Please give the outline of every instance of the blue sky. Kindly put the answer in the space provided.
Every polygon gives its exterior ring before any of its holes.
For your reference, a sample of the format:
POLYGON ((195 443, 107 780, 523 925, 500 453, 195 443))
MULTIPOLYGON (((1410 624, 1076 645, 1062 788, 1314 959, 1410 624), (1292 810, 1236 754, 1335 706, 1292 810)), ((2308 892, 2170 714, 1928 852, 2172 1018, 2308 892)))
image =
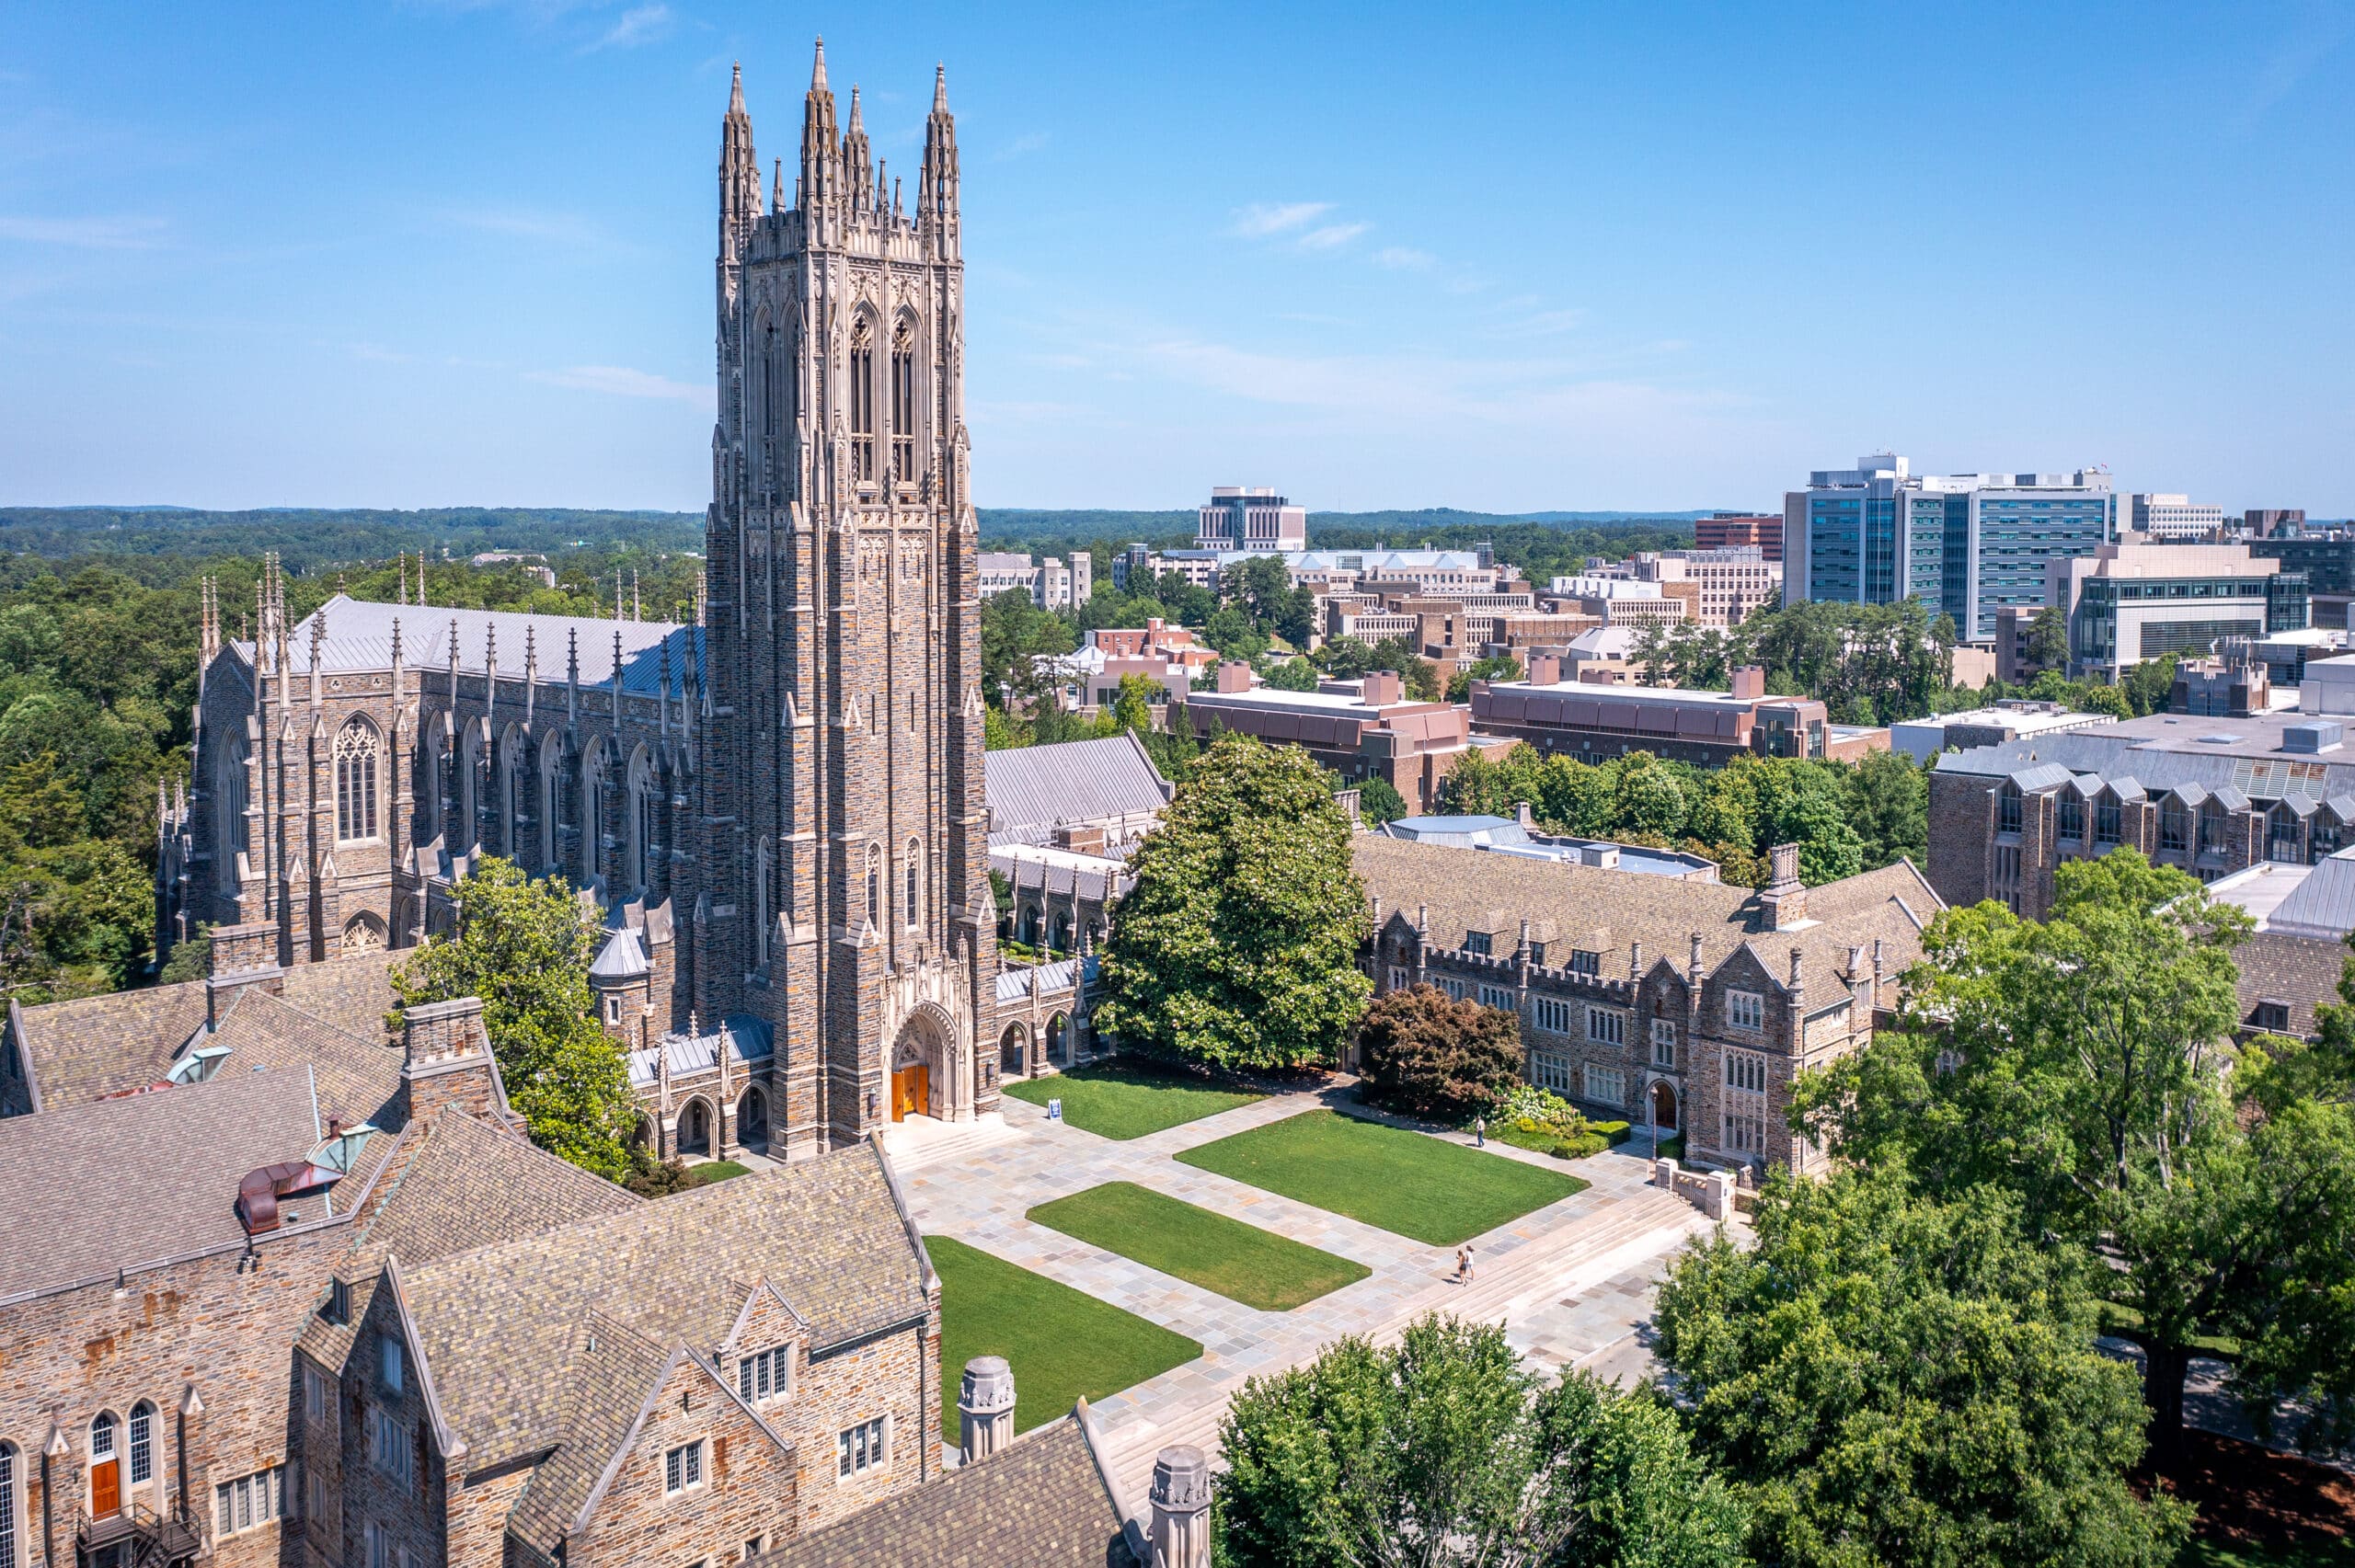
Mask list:
POLYGON ((878 154, 913 175, 934 62, 946 61, 963 156, 975 491, 984 506, 1189 506, 1213 483, 1274 483, 1315 508, 1441 505, 1498 510, 1769 505, 1809 470, 1891 447, 1929 471, 2110 465, 2120 486, 2341 516, 2355 510, 2355 6, 2348 4, 1836 6, 741 6, 683 0, 134 5, 17 3, 0 7, 0 503, 701 506, 707 487, 716 162, 730 61, 741 59, 762 160, 794 156, 812 34, 824 33, 836 90, 861 83, 878 154))

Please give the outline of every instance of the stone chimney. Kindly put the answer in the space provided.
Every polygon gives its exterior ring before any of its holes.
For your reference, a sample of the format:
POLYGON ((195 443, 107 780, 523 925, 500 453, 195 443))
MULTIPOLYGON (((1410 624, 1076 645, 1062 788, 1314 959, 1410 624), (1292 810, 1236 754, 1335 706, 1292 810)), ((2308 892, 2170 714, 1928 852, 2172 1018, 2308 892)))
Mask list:
POLYGON ((1385 670, 1367 673, 1362 679, 1361 701, 1367 706, 1377 707, 1397 703, 1402 700, 1403 685, 1400 674, 1385 670))
POLYGON ((1753 701, 1761 699, 1765 695, 1764 670, 1754 664, 1736 668, 1730 673, 1730 693, 1735 699, 1753 701))
POLYGON ((1527 680, 1531 684, 1550 685, 1558 683, 1561 678, 1559 658, 1556 656, 1532 653, 1527 659, 1527 680))
POLYGON ((1687 979, 1690 984, 1696 988, 1701 984, 1703 962, 1703 939, 1701 933, 1696 931, 1690 933, 1690 951, 1687 979))
POLYGON ((1798 1019, 1803 1017, 1804 997, 1803 949, 1795 945, 1789 951, 1788 991, 1790 996, 1795 1027, 1798 1019))
POLYGON ((1163 1448, 1155 1458, 1150 1491, 1152 1568, 1210 1568, 1209 1513, 1212 1498, 1212 1480, 1208 1461, 1200 1449, 1189 1445, 1163 1448))
POLYGON ((504 1109, 504 1097, 498 1083, 482 1020, 483 1003, 479 998, 470 997, 408 1007, 403 1012, 402 1044, 404 1054, 402 1082, 409 1121, 420 1120, 451 1104, 477 1118, 490 1119, 504 1109))
POLYGON ((1798 844, 1778 844, 1770 849, 1771 875, 1769 885, 1760 892, 1761 905, 1774 931, 1791 929, 1805 920, 1805 887, 1799 877, 1799 850, 1798 844))
POLYGON ((963 1371, 958 1406, 960 1417, 959 1464, 971 1464, 997 1453, 1012 1440, 1016 1391, 1008 1362, 1003 1356, 988 1356, 970 1359, 963 1371))
POLYGON ((1640 940, 1631 941, 1629 976, 1630 981, 1640 981, 1643 971, 1643 948, 1640 940))
POLYGON ((1217 692, 1221 693, 1247 692, 1254 685, 1253 673, 1248 662, 1238 660, 1221 661, 1216 670, 1217 692))
POLYGON ((1516 816, 1519 826, 1526 832, 1535 831, 1533 810, 1530 801, 1516 801, 1516 816))
POLYGON ((211 935, 207 992, 207 1029, 217 1028, 244 988, 256 985, 274 994, 283 990, 283 970, 277 958, 278 926, 267 921, 216 926, 211 935))

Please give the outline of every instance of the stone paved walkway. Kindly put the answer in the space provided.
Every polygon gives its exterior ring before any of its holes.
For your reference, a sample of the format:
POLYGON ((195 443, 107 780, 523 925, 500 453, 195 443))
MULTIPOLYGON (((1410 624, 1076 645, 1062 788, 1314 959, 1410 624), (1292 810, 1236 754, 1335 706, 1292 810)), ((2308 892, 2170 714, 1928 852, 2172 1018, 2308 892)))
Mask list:
MULTIPOLYGON (((1642 1366, 1635 1328, 1648 1316, 1653 1282, 1667 1253, 1708 1225, 1686 1202, 1648 1187, 1646 1160, 1613 1150, 1576 1164, 1590 1188, 1476 1239, 1476 1284, 1453 1283, 1453 1248, 1430 1246, 1174 1161, 1175 1153, 1331 1103, 1328 1092, 1280 1094, 1134 1140, 1114 1141, 1047 1118, 1042 1109, 1007 1097, 1001 1127, 933 1137, 892 1157, 910 1206, 923 1231, 949 1235, 1202 1342, 1203 1356, 1095 1404, 1120 1479, 1141 1503, 1155 1451, 1171 1442, 1194 1442, 1211 1450, 1227 1398, 1247 1377, 1296 1364, 1342 1334, 1393 1335, 1411 1319, 1434 1309, 1505 1322, 1515 1346, 1553 1368, 1595 1358, 1626 1372, 1642 1366), (1114 1180, 1127 1180, 1366 1265, 1372 1276, 1289 1312, 1261 1312, 1025 1219, 1034 1205, 1114 1180)), ((1545 1157, 1492 1144, 1493 1153, 1560 1168, 1545 1157)))

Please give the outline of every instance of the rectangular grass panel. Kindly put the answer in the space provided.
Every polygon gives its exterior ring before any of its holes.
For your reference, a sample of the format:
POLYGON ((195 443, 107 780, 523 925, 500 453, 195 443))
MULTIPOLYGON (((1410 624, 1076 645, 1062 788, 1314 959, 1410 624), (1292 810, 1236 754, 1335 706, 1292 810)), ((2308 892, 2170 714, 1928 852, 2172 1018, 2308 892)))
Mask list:
POLYGON ((1003 1083, 1002 1093, 1044 1108, 1051 1098, 1063 1100, 1064 1122, 1111 1139, 1129 1140, 1246 1104, 1265 1097, 1258 1092, 1213 1086, 1203 1080, 1140 1064, 1110 1063, 1079 1067, 1059 1074, 1003 1083))
POLYGON ((1586 1188, 1580 1178, 1403 1129, 1318 1109, 1179 1152, 1178 1161, 1427 1243, 1454 1245, 1586 1188))
POLYGON ((942 1283, 941 1435, 952 1443, 959 1436, 957 1401, 963 1367, 974 1356, 997 1354, 1007 1358, 1017 1385, 1016 1429, 1024 1430, 1065 1415, 1078 1398, 1100 1400, 1197 1357, 1203 1352, 1200 1343, 951 1238, 927 1235, 925 1244, 942 1283))
POLYGON ((1284 1311, 1368 1276, 1372 1271, 1364 1265, 1128 1182, 1111 1182, 1030 1208, 1028 1219, 1260 1310, 1284 1311))

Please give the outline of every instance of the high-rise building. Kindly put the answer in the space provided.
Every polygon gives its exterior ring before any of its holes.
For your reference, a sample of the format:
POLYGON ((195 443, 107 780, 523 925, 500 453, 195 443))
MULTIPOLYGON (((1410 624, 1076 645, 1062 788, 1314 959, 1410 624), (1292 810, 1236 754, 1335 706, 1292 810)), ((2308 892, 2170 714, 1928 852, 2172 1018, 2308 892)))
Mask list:
POLYGON ((1195 549, 1221 551, 1297 551, 1306 549, 1306 510, 1269 487, 1213 486, 1212 500, 1200 509, 1195 549))
POLYGON ((1755 547, 1765 561, 1782 562, 1785 521, 1783 516, 1719 511, 1706 519, 1695 520, 1695 548, 1704 551, 1730 548, 1755 547))
POLYGON ((2112 679, 2139 662, 2170 654, 2207 654, 2219 643, 2305 630, 2309 622, 2308 578, 2274 559, 2256 558, 2246 545, 2182 544, 2117 544, 2101 546, 2088 555, 2055 561, 2051 568, 2046 601, 2062 610, 2068 628, 2070 676, 2112 679))
POLYGON ((1933 615, 1950 614, 1963 641, 1992 637, 2001 608, 2043 604, 2049 563, 2090 553, 2118 532, 2118 502, 2106 472, 1914 475, 1905 457, 1881 452, 1862 457, 1853 470, 1813 472, 1809 488, 1786 495, 1784 603, 1818 601, 1881 604, 1918 597, 1933 615))

